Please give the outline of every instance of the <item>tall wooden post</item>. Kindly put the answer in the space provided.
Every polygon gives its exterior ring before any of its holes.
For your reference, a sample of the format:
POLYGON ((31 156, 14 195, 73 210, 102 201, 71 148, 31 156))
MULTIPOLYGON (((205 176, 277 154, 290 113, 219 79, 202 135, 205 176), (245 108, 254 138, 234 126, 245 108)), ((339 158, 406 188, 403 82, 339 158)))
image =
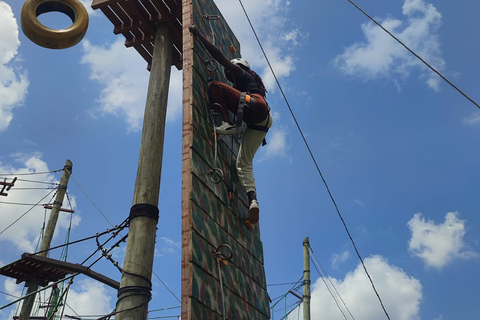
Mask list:
POLYGON ((151 278, 153 266, 156 229, 158 221, 158 203, 160 186, 164 138, 164 133, 172 55, 173 38, 166 24, 160 23, 157 27, 145 111, 137 175, 133 200, 133 204, 130 214, 130 225, 125 258, 123 266, 124 271, 118 292, 118 298, 116 310, 116 320, 131 319, 147 319, 148 303, 151 296, 151 278))
POLYGON ((311 282, 310 277, 310 266, 309 247, 310 249, 309 242, 309 236, 303 240, 304 254, 304 272, 303 279, 304 277, 303 284, 303 320, 310 320, 310 303, 311 295, 310 286, 311 282))
MULTIPOLYGON (((55 200, 53 204, 52 209, 44 234, 40 247, 40 256, 47 256, 51 243, 58 219, 63 200, 67 190, 68 181, 71 174, 73 165, 70 160, 66 160, 60 183, 55 200)), ((33 294, 25 299, 23 303, 19 318, 21 320, 28 320, 30 316, 36 296, 36 294, 33 294)), ((35 276, 28 284, 28 289, 26 295, 33 293, 38 290, 39 285, 39 281, 35 276)))

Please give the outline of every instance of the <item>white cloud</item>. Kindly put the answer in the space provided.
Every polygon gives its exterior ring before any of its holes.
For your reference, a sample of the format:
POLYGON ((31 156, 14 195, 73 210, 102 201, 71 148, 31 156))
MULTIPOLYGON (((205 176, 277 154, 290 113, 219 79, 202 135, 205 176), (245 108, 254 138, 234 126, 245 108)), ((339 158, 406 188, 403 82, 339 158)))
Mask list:
POLYGON ((476 113, 473 113, 468 117, 464 119, 463 120, 464 123, 468 125, 476 125, 480 124, 480 113, 478 112, 474 112, 476 113))
POLYGON ((413 218, 408 222, 408 226, 412 233, 412 236, 409 242, 409 251, 414 255, 422 259, 427 266, 441 269, 457 258, 462 259, 469 259, 478 257, 478 254, 467 249, 464 242, 465 230, 465 221, 458 218, 458 212, 450 212, 446 214, 444 223, 436 225, 434 221, 430 220, 426 221, 420 213, 415 214, 413 218))
POLYGON ((156 257, 160 257, 172 254, 177 253, 181 250, 181 244, 173 240, 166 237, 159 237, 156 246, 155 251, 155 255, 156 257))
POLYGON ((13 118, 13 109, 21 105, 24 101, 29 83, 26 72, 12 62, 17 54, 17 50, 20 45, 18 25, 11 8, 7 3, 0 1, 0 131, 6 130, 13 118))
POLYGON ((348 260, 350 256, 350 252, 349 251, 345 251, 339 254, 333 254, 332 261, 332 268, 336 269, 340 263, 342 263, 348 260))
MULTIPOLYGON (((76 316, 79 315, 85 316, 92 315, 106 315, 112 312, 114 307, 112 304, 112 296, 117 293, 111 290, 104 285, 91 279, 84 279, 76 281, 74 277, 73 283, 69 288, 66 305, 64 309, 64 315, 76 316)), ((15 279, 7 278, 4 284, 5 292, 12 296, 6 296, 6 299, 10 301, 16 300, 16 297, 22 296, 22 292, 23 286, 15 284, 15 279)), ((50 288, 36 295, 43 301, 41 305, 46 305, 51 294, 50 288)), ((8 319, 12 319, 17 308, 12 308, 8 319)), ((37 316, 44 316, 44 309, 39 309, 37 316)), ((56 315, 59 315, 63 307, 61 307, 56 315)), ((17 310, 21 309, 21 303, 17 310)), ((66 282, 63 288, 66 288, 66 282)))
MULTIPOLYGON (((99 109, 94 111, 95 112, 105 116, 112 115, 125 117, 127 124, 128 131, 136 131, 140 130, 143 119, 150 72, 146 70, 147 64, 134 48, 126 48, 124 44, 125 39, 119 36, 117 40, 111 45, 99 46, 93 45, 87 40, 82 41, 84 52, 81 62, 90 68, 90 78, 100 84, 102 88, 99 100, 98 98, 99 109)), ((182 93, 181 73, 177 71, 173 67, 171 77, 169 95, 169 101, 167 111, 167 121, 172 121, 178 118, 181 112, 181 91, 182 93)))
MULTIPOLYGON (((419 308, 422 297, 422 286, 418 280, 408 275, 401 269, 388 263, 382 256, 372 256, 364 261, 371 277, 389 315, 392 319, 405 320, 419 320, 419 308)), ((342 298, 351 314, 357 319, 381 320, 385 319, 385 315, 368 279, 361 265, 358 265, 354 271, 347 274, 343 280, 329 278, 342 298)), ((318 279, 312 287, 311 302, 311 320, 317 320, 323 319, 338 320, 345 319, 322 280, 318 279)), ((298 313, 294 312, 286 319, 291 320, 297 320, 298 313)))
POLYGON ((92 0, 80 0, 80 1, 84 6, 86 8, 87 12, 90 17, 95 16, 100 16, 101 11, 97 9, 98 10, 94 10, 91 8, 92 2, 92 0))
MULTIPOLYGON (((362 23, 362 30, 366 38, 365 42, 355 44, 345 49, 344 53, 337 56, 334 60, 335 65, 346 74, 363 78, 370 80, 384 78, 389 79, 398 86, 400 81, 409 77, 414 70, 420 70, 420 76, 434 91, 439 91, 441 79, 373 22, 362 23)), ((383 26, 437 70, 442 71, 445 67, 445 63, 442 57, 438 36, 442 16, 434 6, 422 0, 405 0, 403 7, 403 13, 406 17, 406 22, 393 18, 377 19, 383 26)))
POLYGON ((290 161, 291 160, 288 154, 290 147, 287 142, 286 136, 287 138, 288 130, 283 126, 275 125, 278 119, 279 115, 278 113, 274 113, 273 116, 274 120, 274 124, 267 134, 266 138, 267 144, 259 149, 258 154, 258 161, 261 162, 269 159, 278 158, 284 158, 290 161))
MULTIPOLYGON (((40 206, 20 205, 0 203, 0 211, 2 214, 2 219, 0 219, 0 232, 4 231, 0 236, 0 243, 7 244, 8 242, 10 250, 17 250, 30 252, 34 251, 39 238, 42 226, 44 222, 44 218, 48 219, 50 211, 40 206), (21 218, 20 218, 23 213, 27 213, 21 218), (12 227, 8 227, 13 223, 12 227)), ((8 191, 8 198, 3 202, 30 204, 35 204, 40 201, 40 204, 45 204, 53 201, 54 190, 52 189, 58 181, 55 175, 51 174, 36 174, 32 180, 32 176, 17 176, 19 180, 16 181, 14 187, 8 191), (40 184, 21 180, 31 180, 45 182, 49 184, 40 184), (32 188, 43 188, 41 189, 30 189, 32 188)), ((20 162, 20 166, 16 167, 0 163, 0 173, 7 174, 21 174, 43 172, 47 172, 51 171, 39 155, 15 155, 15 161, 20 162)), ((58 235, 60 229, 67 230, 70 220, 70 215, 66 214, 60 214, 57 224, 57 229, 54 234, 58 235)), ((79 222, 81 218, 74 214, 71 227, 75 227, 79 222)), ((72 206, 75 207, 75 200, 71 196, 72 206)), ((7 176, 9 182, 15 176, 7 176)), ((67 200, 63 201, 66 205, 67 200)))
MULTIPOLYGON (((307 37, 296 29, 288 29, 288 13, 290 6, 290 2, 283 0, 267 0, 263 1, 247 0, 242 2, 253 25, 272 66, 278 78, 287 77, 295 68, 294 61, 292 57, 292 53, 287 51, 299 43, 299 39, 307 37)), ((241 7, 238 3, 233 4, 230 0, 220 0, 215 2, 240 42, 242 55, 252 65, 252 69, 261 70, 257 72, 261 74, 267 89, 273 91, 276 85, 273 77, 251 29, 241 7)))
MULTIPOLYGON (((280 80, 289 76, 295 69, 294 49, 303 43, 308 36, 298 29, 292 26, 289 14, 291 2, 287 0, 266 0, 262 1, 252 0, 243 0, 243 5, 254 28, 277 78, 285 89, 285 84, 280 80)), ((274 77, 270 69, 240 4, 229 0, 216 0, 216 4, 237 38, 241 45, 242 57, 249 61, 252 67, 261 77, 268 91, 267 98, 276 91, 277 85, 274 77)), ((258 153, 258 161, 281 157, 291 161, 288 152, 290 148, 287 141, 288 127, 282 126, 279 113, 273 112, 274 123, 266 137, 268 144, 260 149, 258 153)))
POLYGON ((114 307, 112 304, 112 292, 109 291, 105 285, 91 279, 86 279, 75 282, 69 291, 67 299, 68 308, 66 310, 64 314, 73 315, 71 309, 73 309, 78 315, 106 315, 113 311, 114 307))
MULTIPOLYGON (((22 296, 22 292, 23 286, 16 284, 16 280, 11 278, 6 278, 4 284, 4 288, 5 292, 9 295, 5 295, 5 299, 10 302, 16 300, 22 296)), ((7 317, 6 312, 8 312, 8 308, 4 311, 0 311, 0 316, 5 316, 5 319, 13 319, 13 317, 17 308, 13 307, 15 308, 11 308, 8 316, 7 317)))
POLYGON ((361 207, 364 207, 365 206, 363 202, 357 199, 355 199, 354 202, 361 207))

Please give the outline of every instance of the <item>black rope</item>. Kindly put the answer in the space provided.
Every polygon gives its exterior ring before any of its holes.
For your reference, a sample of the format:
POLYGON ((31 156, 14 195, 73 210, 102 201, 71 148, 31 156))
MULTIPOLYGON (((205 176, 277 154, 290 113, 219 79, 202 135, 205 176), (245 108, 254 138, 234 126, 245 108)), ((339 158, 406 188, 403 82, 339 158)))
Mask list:
POLYGON ((47 174, 59 172, 64 170, 64 168, 56 170, 47 172, 42 172, 24 173, 4 173, 0 174, 0 176, 21 176, 32 175, 47 174))
POLYGON ((18 218, 14 221, 8 226, 0 232, 0 236, 2 234, 11 227, 22 218, 32 210, 41 202, 56 189, 53 189, 46 195, 35 204, 28 210, 24 213, 18 218))
POLYGON ((283 90, 267 56, 252 24, 245 9, 241 0, 239 0, 241 6, 243 10, 260 47, 278 86, 285 101, 291 114, 294 121, 300 133, 306 147, 321 179, 334 206, 339 217, 359 259, 376 295, 387 318, 390 320, 390 318, 385 308, 378 292, 374 284, 372 279, 369 274, 367 269, 347 226, 342 216, 334 198, 326 181, 321 171, 302 130, 296 118, 283 90))
MULTIPOLYGON (((101 233, 97 233, 96 235, 84 238, 70 242, 47 249, 34 253, 34 255, 60 248, 73 244, 74 244, 88 240, 93 239, 111 232, 116 230, 118 229, 122 230, 127 226, 122 226, 125 221, 120 225, 112 229, 108 229, 105 231, 101 233)), ((83 264, 85 261, 82 263, 83 264)))
POLYGON ((450 81, 438 71, 423 59, 389 31, 378 22, 351 0, 346 0, 354 6, 373 22, 389 35, 412 54, 429 68, 455 89, 462 95, 475 105, 478 108, 480 108, 480 105, 478 104, 450 81))

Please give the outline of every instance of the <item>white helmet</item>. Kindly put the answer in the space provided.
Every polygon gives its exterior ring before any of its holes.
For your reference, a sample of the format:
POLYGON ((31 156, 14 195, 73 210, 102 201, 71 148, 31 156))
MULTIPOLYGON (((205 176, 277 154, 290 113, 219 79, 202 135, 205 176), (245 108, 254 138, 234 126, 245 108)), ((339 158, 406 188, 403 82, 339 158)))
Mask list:
POLYGON ((231 60, 231 62, 235 64, 245 68, 249 70, 251 69, 250 64, 245 60, 241 58, 236 58, 231 60))

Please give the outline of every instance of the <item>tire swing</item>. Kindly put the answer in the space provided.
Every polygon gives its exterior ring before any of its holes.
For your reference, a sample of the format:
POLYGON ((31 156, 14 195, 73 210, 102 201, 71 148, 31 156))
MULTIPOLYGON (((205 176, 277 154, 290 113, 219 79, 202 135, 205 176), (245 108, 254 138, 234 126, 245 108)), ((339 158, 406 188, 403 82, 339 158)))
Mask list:
POLYGON ((51 49, 62 49, 71 47, 79 43, 85 35, 88 27, 88 14, 83 4, 76 0, 26 0, 21 11, 20 23, 25 36, 38 45, 51 49), (52 11, 63 13, 71 19, 73 24, 69 27, 65 29, 52 29, 45 26, 36 18, 40 15, 52 11))

